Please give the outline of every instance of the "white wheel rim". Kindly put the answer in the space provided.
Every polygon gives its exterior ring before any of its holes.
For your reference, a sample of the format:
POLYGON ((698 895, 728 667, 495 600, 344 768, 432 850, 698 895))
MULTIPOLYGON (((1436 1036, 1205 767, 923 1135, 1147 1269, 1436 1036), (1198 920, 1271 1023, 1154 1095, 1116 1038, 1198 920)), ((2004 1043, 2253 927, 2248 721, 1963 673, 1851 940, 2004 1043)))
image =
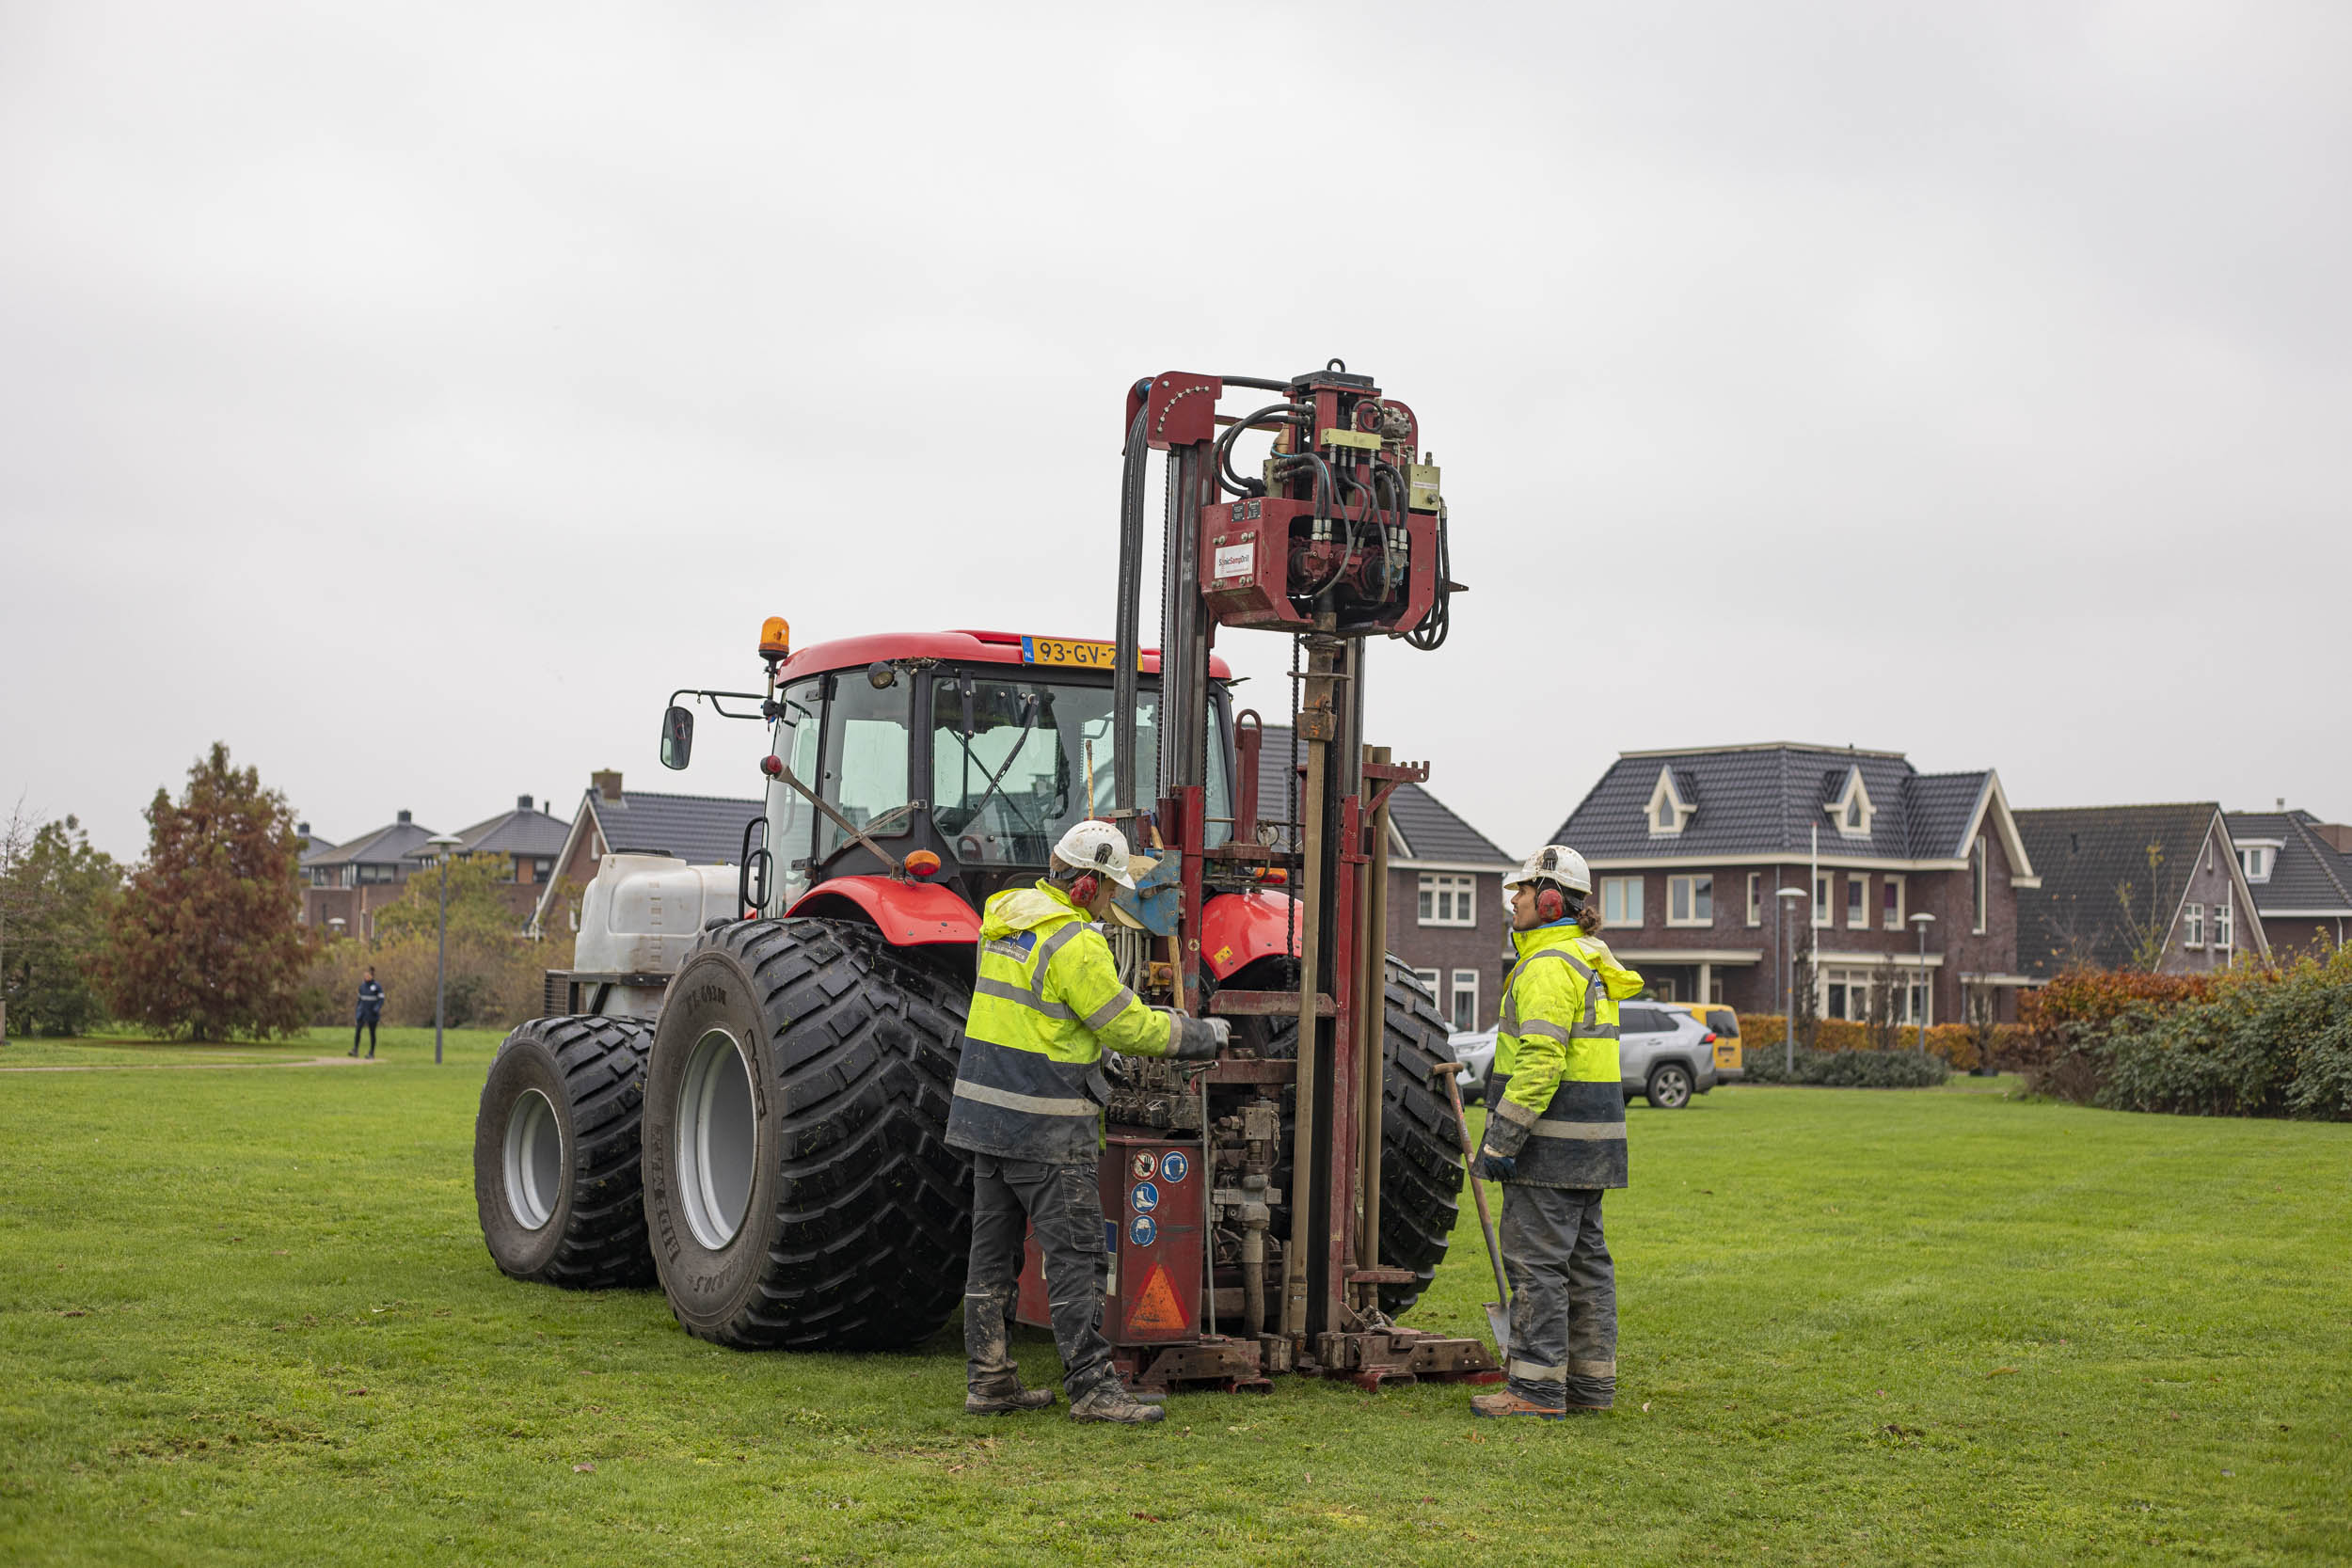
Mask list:
POLYGON ((748 1204, 755 1167, 756 1132, 749 1068, 739 1043, 723 1029, 707 1031, 694 1046, 680 1083, 675 1152, 678 1184, 689 1228, 701 1244, 713 1251, 727 1245, 740 1230, 748 1204))
POLYGON ((525 1229, 537 1230, 548 1224, 561 1198, 563 1154, 561 1124, 548 1099, 537 1089, 529 1089, 517 1098, 510 1111, 504 1140, 504 1183, 508 1207, 516 1219, 525 1229))

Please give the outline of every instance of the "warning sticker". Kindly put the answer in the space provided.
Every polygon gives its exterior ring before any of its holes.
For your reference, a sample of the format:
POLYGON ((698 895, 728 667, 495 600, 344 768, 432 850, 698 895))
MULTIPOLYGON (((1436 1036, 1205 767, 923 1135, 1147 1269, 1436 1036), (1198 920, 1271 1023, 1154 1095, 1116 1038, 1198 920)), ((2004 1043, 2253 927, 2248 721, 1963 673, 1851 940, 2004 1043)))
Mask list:
POLYGON ((1181 1334, 1188 1329, 1188 1322, 1165 1265, 1155 1264, 1152 1269, 1133 1308, 1126 1318, 1129 1332, 1181 1334))
POLYGON ((1213 559, 1213 578, 1219 580, 1250 578, 1254 574, 1255 540, 1247 540, 1239 545, 1216 546, 1213 559))

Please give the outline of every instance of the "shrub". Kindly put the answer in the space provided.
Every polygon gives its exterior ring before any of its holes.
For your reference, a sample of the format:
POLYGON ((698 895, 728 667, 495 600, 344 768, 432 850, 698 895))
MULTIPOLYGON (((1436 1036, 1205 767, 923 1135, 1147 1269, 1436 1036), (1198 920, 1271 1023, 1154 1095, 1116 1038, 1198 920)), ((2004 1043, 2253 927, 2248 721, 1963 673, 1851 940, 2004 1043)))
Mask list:
MULTIPOLYGON (((1772 1055, 1772 1081, 1779 1081, 1785 1051, 1786 1024, 1782 1014, 1741 1015, 1743 1058, 1750 1079, 1764 1081, 1756 1068, 1761 1055, 1772 1055)), ((1941 1058, 1954 1070, 1970 1070, 1980 1064, 1976 1030, 1965 1024, 1931 1025, 1927 1033, 1928 1053, 1941 1058)), ((1824 1053, 1872 1051, 1869 1025, 1826 1019, 1816 1022, 1816 1049, 1824 1053)), ((1994 1025, 1994 1066, 2010 1067, 2026 1036, 2019 1024, 1994 1025)), ((1914 1052, 1915 1032, 1905 1027, 1895 1054, 1914 1052)))
POLYGON ((1800 1047, 1794 1053, 1794 1074, 1787 1070, 1785 1040, 1776 1040, 1771 1050, 1759 1052, 1750 1045, 1744 1056, 1748 1082, 1831 1086, 1903 1088, 1935 1086, 1947 1081, 1951 1065, 1941 1056, 1908 1051, 1882 1052, 1867 1050, 1812 1051, 1800 1047))

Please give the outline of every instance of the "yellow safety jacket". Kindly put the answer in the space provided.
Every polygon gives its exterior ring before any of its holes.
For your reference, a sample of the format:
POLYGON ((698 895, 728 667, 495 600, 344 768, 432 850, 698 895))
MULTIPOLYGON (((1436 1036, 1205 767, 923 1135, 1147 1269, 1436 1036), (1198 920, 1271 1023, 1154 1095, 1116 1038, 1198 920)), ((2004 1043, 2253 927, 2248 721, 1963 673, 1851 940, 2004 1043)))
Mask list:
POLYGON ((946 1132, 948 1145, 967 1151, 1057 1164, 1091 1163, 1102 1148, 1102 1112, 1111 1088, 1099 1065, 1104 1048, 1135 1055, 1165 1055, 1172 1041, 1171 1015, 1146 1006, 1120 980, 1107 942, 1060 889, 1042 879, 1033 888, 1008 889, 988 899, 983 911, 977 974, 946 1132))
POLYGON ((1625 1108, 1618 1047, 1619 1000, 1640 994, 1642 977, 1619 964, 1604 942, 1586 936, 1571 918, 1511 935, 1520 956, 1506 978, 1489 1092, 1492 1118, 1487 1142, 1518 1159, 1510 1182, 1551 1187, 1620 1188, 1628 1185, 1625 1108))

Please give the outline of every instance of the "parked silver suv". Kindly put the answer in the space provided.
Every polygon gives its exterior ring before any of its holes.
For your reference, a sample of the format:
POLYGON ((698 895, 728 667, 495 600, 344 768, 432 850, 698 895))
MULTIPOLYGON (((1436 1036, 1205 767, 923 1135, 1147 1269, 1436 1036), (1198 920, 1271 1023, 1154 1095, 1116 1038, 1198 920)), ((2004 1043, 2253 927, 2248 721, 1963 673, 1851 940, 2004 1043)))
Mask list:
MULTIPOLYGON (((1708 1093, 1717 1084, 1712 1037, 1705 1024, 1689 1013, 1674 1007, 1645 1002, 1627 1002, 1620 1005, 1620 1062, 1626 1097, 1643 1096, 1657 1109, 1677 1109, 1686 1106, 1693 1093, 1708 1093)), ((1455 1057, 1467 1065, 1460 1083, 1466 1102, 1481 1099, 1496 1053, 1496 1030, 1489 1029, 1473 1033, 1456 1033, 1449 1040, 1455 1057)))

